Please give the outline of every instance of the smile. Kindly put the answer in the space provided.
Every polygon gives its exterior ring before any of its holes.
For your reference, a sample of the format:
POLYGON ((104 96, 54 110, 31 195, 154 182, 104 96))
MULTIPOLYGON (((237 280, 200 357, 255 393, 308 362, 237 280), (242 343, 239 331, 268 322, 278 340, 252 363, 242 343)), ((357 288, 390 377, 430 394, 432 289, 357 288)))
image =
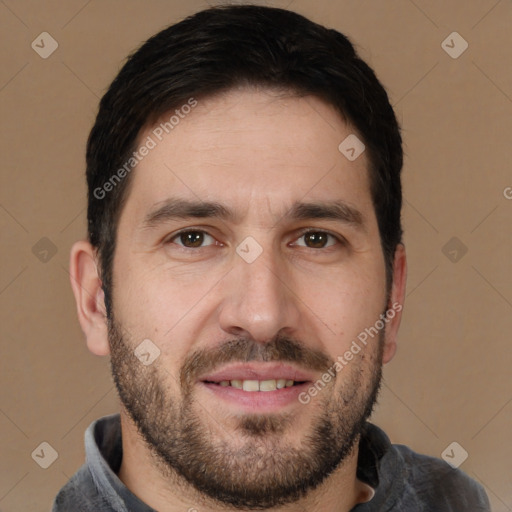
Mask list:
POLYGON ((204 381, 210 384, 216 384, 222 387, 233 387, 248 392, 258 392, 256 391, 266 392, 273 391, 298 385, 304 382, 284 379, 254 380, 225 380, 218 382, 214 382, 204 381))

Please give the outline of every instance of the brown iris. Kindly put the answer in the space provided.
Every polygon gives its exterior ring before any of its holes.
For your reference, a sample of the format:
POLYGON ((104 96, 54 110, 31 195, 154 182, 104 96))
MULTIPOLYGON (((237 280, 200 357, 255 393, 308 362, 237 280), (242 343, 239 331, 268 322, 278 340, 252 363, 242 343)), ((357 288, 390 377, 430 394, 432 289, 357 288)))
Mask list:
POLYGON ((203 244, 204 240, 204 233, 197 231, 191 231, 180 234, 180 239, 182 243, 185 247, 199 247, 203 244))
POLYGON ((323 248, 327 244, 329 235, 327 233, 319 232, 311 232, 304 235, 305 244, 309 247, 314 248, 323 248))

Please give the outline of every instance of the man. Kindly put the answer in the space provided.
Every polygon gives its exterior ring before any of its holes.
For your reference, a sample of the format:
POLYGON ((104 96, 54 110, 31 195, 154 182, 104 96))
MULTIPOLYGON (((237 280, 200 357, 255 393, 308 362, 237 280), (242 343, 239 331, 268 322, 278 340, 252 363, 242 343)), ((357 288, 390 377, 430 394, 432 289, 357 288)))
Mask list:
POLYGON ((482 486, 442 461, 391 444, 384 431, 367 422, 378 395, 382 366, 393 358, 405 291, 406 261, 400 220, 402 149, 398 124, 385 91, 370 68, 358 58, 346 37, 286 10, 249 6, 207 9, 157 34, 131 56, 104 96, 87 146, 88 240, 74 244, 71 256, 71 276, 80 322, 92 353, 111 356, 112 371, 121 402, 121 413, 95 421, 86 432, 87 462, 56 496, 54 511, 195 511, 256 510, 325 512, 428 511, 440 512, 490 510, 482 486))

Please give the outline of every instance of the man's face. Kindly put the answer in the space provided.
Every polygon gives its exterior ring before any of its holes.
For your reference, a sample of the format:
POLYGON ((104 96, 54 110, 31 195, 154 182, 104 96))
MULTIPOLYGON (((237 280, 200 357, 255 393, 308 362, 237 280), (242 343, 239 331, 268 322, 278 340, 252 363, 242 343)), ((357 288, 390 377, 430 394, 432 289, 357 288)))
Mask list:
POLYGON ((177 474, 211 497, 239 507, 268 507, 296 500, 306 491, 318 485, 350 452, 375 401, 380 379, 385 333, 369 338, 367 344, 336 373, 305 405, 299 398, 347 352, 360 333, 375 325, 387 306, 385 267, 377 224, 370 194, 367 154, 350 162, 337 147, 353 131, 331 107, 312 97, 300 99, 244 89, 202 101, 160 142, 150 128, 139 137, 142 145, 150 135, 156 144, 137 166, 119 224, 113 272, 113 315, 110 328, 113 373, 125 408, 153 453, 159 471, 177 474), (135 347, 148 338, 161 351, 155 362, 146 366, 134 356, 135 347))

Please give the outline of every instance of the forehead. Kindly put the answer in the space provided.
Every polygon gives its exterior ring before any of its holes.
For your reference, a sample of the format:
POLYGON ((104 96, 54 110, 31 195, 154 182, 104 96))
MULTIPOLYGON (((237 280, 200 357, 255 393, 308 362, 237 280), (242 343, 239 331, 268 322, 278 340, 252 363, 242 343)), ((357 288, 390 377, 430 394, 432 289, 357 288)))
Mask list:
POLYGON ((333 107, 312 96, 298 97, 267 90, 252 90, 242 89, 229 92, 197 102, 193 108, 178 108, 164 116, 153 126, 147 128, 139 135, 139 149, 145 145, 152 148, 140 160, 133 172, 129 196, 126 207, 140 218, 147 210, 170 196, 179 196, 189 199, 212 200, 227 204, 242 216, 249 211, 251 204, 257 210, 252 213, 279 215, 292 204, 302 199, 335 201, 342 200, 363 210, 371 206, 368 176, 368 160, 365 151, 354 162, 346 158, 339 149, 340 143, 356 133, 333 107))

